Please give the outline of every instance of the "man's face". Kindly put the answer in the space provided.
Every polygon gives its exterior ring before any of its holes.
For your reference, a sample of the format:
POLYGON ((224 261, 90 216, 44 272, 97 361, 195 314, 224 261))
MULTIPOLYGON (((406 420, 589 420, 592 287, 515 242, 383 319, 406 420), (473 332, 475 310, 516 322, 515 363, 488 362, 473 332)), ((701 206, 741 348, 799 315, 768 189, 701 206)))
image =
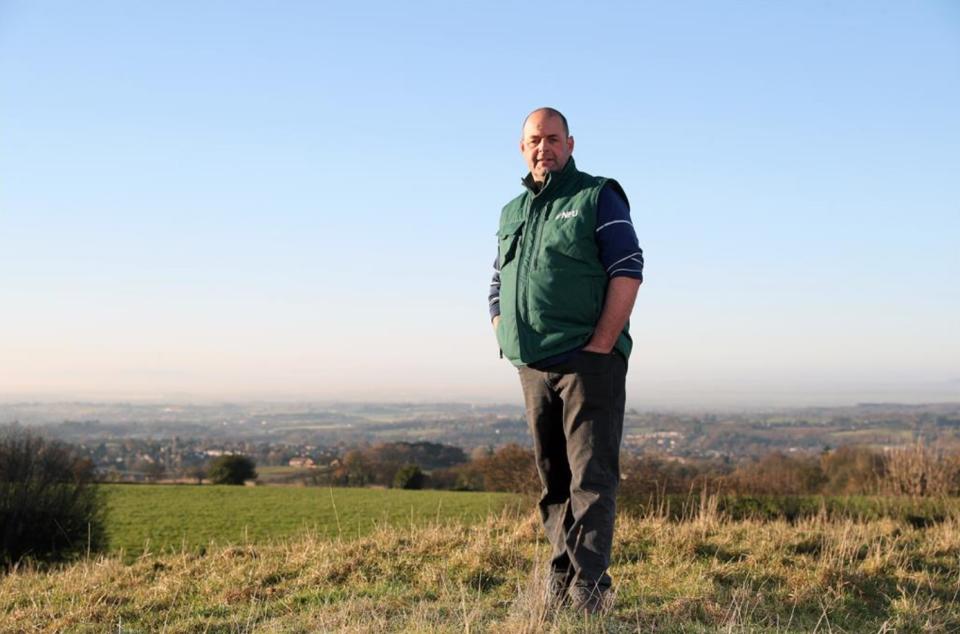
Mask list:
POLYGON ((567 135, 561 118, 546 112, 538 112, 531 114, 524 125, 520 148, 534 181, 544 183, 548 172, 562 170, 572 153, 574 146, 574 138, 567 135))

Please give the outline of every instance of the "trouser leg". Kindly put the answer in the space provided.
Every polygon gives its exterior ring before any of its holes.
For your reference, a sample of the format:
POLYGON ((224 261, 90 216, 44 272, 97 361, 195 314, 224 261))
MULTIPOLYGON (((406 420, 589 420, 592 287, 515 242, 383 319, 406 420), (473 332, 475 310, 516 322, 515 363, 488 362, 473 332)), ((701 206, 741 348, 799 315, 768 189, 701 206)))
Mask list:
POLYGON ((626 363, 619 354, 580 353, 573 363, 575 371, 563 375, 558 384, 560 395, 564 405, 563 423, 570 477, 569 504, 572 520, 566 528, 566 548, 574 573, 572 583, 579 587, 603 591, 610 587, 611 580, 606 571, 610 562, 615 516, 615 497, 619 482, 619 454, 624 414, 626 363))
POLYGON ((566 535, 574 520, 570 507, 571 472, 568 462, 563 420, 563 403, 558 393, 551 385, 551 377, 548 373, 522 366, 519 370, 526 408, 526 416, 533 441, 537 468, 542 486, 542 491, 538 506, 546 534, 552 549, 550 567, 551 584, 558 586, 554 589, 559 592, 568 585, 573 573, 568 553, 566 535))

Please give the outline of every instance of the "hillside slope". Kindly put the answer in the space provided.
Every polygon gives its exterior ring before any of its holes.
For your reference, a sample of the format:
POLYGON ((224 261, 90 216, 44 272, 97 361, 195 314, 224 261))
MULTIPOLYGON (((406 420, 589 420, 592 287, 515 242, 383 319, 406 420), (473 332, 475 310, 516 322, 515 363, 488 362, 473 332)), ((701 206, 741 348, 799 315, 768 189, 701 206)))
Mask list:
POLYGON ((203 553, 144 554, 129 566, 117 558, 94 558, 51 571, 20 569, 0 578, 0 631, 135 632, 306 632, 329 631, 497 632, 664 631, 768 630, 787 631, 956 631, 960 626, 958 561, 960 557, 960 521, 956 518, 921 530, 889 519, 866 523, 814 520, 792 526, 782 522, 724 521, 710 516, 678 525, 657 517, 620 519, 612 571, 618 591, 616 607, 606 617, 590 619, 543 610, 539 582, 547 551, 536 517, 502 514, 475 525, 439 524, 426 527, 384 528, 368 536, 347 541, 307 536, 280 545, 223 547, 203 553))

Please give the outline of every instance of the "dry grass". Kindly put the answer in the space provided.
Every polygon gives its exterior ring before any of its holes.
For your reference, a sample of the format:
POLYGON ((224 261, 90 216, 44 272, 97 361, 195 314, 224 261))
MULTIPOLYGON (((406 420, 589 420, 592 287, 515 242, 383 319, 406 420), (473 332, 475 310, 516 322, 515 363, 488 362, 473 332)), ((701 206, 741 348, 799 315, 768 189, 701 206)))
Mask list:
POLYGON ((535 516, 499 515, 477 525, 439 524, 421 528, 383 529, 363 538, 346 541, 309 536, 278 545, 246 545, 177 554, 144 554, 130 565, 118 557, 91 559, 55 570, 20 569, 0 578, 0 631, 81 632, 507 632, 760 631, 847 632, 960 631, 960 522, 956 517, 922 530, 893 520, 859 523, 816 518, 793 525, 782 522, 724 521, 706 502, 693 520, 677 524, 662 517, 620 519, 612 574, 618 591, 615 609, 604 617, 587 618, 544 608, 543 566, 548 552, 535 516))

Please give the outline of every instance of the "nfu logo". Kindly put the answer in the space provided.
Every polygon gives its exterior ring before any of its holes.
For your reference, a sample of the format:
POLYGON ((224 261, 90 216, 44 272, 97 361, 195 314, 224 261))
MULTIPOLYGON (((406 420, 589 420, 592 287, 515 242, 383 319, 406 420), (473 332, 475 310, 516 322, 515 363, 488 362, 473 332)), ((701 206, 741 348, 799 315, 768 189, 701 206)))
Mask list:
POLYGON ((575 217, 579 215, 579 209, 572 209, 565 211, 561 212, 557 215, 557 219, 560 220, 570 219, 575 217))

